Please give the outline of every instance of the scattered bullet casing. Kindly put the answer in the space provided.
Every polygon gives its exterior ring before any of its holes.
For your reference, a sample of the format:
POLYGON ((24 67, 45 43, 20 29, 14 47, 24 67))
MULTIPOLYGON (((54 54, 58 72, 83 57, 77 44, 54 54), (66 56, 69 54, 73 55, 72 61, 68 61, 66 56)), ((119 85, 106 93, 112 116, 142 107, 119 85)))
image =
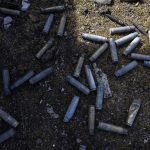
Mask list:
POLYGON ((127 135, 128 134, 128 130, 124 128, 114 125, 102 122, 99 122, 98 129, 100 129, 106 131, 112 132, 120 134, 124 134, 127 135))
POLYGON ((120 46, 130 41, 139 35, 137 34, 139 33, 135 32, 133 33, 132 33, 117 40, 115 42, 117 46, 120 46))
POLYGON ((150 55, 139 54, 137 53, 132 53, 131 56, 132 59, 139 60, 150 61, 150 55))
POLYGON ((89 119, 88 123, 89 133, 90 135, 94 135, 95 123, 95 108, 92 104, 89 108, 89 119))
POLYGON ((6 122, 11 125, 11 126, 16 128, 18 125, 19 124, 17 120, 12 117, 12 116, 1 109, 0 110, 0 118, 1 118, 6 122))
POLYGON ((1 8, 0 6, 0 12, 7 15, 19 16, 20 15, 20 11, 6 8, 1 8))
POLYGON ((36 58, 40 59, 47 50, 48 49, 52 47, 54 43, 54 39, 52 38, 50 38, 50 39, 40 51, 36 54, 36 58))
POLYGON ((5 68, 2 70, 3 82, 4 95, 6 95, 6 96, 11 94, 10 87, 10 77, 9 70, 6 68, 5 68))
POLYGON ((84 145, 80 145, 79 150, 86 150, 86 146, 84 145))
POLYGON ((109 44, 110 44, 110 48, 112 61, 114 63, 118 63, 118 55, 116 45, 113 39, 110 39, 109 44))
POLYGON ((150 61, 144 61, 144 66, 149 67, 150 69, 150 61))
POLYGON ((105 37, 92 34, 84 33, 83 32, 82 37, 85 41, 86 40, 97 43, 103 43, 108 41, 109 40, 105 37))
POLYGON ((44 27, 43 32, 47 34, 48 33, 49 33, 51 27, 54 19, 54 15, 52 14, 50 14, 48 18, 44 27))
POLYGON ((108 43, 104 43, 93 55, 89 58, 91 62, 94 62, 106 49, 107 51, 108 45, 108 43))
POLYGON ((57 34, 59 37, 62 37, 64 34, 66 22, 67 18, 66 15, 63 15, 60 22, 57 34))
POLYGON ((127 33, 132 31, 136 29, 135 28, 134 26, 124 26, 124 27, 110 28, 110 33, 111 35, 116 34, 127 33))
POLYGON ((96 109, 101 110, 102 110, 102 108, 104 97, 104 85, 103 80, 101 80, 97 88, 97 92, 96 101, 96 109))
POLYGON ((149 42, 150 44, 150 29, 148 32, 149 42))
POLYGON ((25 82, 29 80, 34 74, 34 72, 32 71, 30 71, 22 77, 13 84, 10 88, 12 90, 18 87, 24 83, 25 82))
POLYGON ((29 80, 30 84, 35 84, 41 80, 45 78, 51 74, 53 73, 53 68, 51 67, 48 68, 42 71, 36 75, 34 76, 29 80))
POLYGON ((11 129, 10 129, 1 134, 0 135, 0 143, 1 143, 12 137, 16 134, 16 132, 13 128, 11 129))
POLYGON ((137 61, 132 61, 132 62, 123 67, 115 72, 115 76, 118 77, 120 77, 124 75, 128 72, 132 70, 138 66, 138 65, 137 61))
POLYGON ((70 120, 73 116, 75 112, 78 105, 79 101, 80 98, 78 96, 74 96, 68 108, 64 118, 64 122, 69 122, 70 120))
POLYGON ((125 56, 129 55, 139 44, 141 40, 140 39, 139 37, 136 37, 125 50, 123 53, 125 56))
POLYGON ((66 79, 70 84, 74 86, 80 91, 87 95, 90 93, 90 90, 84 85, 77 80, 71 76, 67 76, 66 79))
POLYGON ((139 110, 141 105, 141 100, 139 99, 135 99, 131 105, 129 109, 128 117, 127 121, 127 125, 132 126, 132 125, 139 110))
POLYGON ((46 8, 41 8, 41 12, 44 13, 52 13, 61 12, 65 10, 65 6, 63 5, 61 6, 57 6, 46 8))
POLYGON ((81 71, 84 61, 85 57, 84 59, 84 55, 82 55, 79 59, 76 67, 74 72, 73 76, 77 78, 80 76, 81 71))
POLYGON ((89 65, 85 65, 85 71, 88 82, 89 85, 91 90, 92 91, 96 90, 96 86, 94 78, 91 70, 89 65))

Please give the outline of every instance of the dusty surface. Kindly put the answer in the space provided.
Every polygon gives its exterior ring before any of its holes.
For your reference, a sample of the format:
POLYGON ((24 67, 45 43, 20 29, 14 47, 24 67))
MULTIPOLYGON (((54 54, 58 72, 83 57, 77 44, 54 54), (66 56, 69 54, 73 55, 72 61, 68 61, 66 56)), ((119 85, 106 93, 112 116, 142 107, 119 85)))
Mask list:
MULTIPOLYGON (((88 109, 90 104, 95 104, 95 97, 96 93, 86 96, 69 85, 65 80, 66 75, 73 73, 79 56, 82 52, 86 52, 87 56, 86 63, 89 64, 88 57, 100 46, 82 40, 81 35, 84 31, 108 37, 110 37, 109 32, 109 27, 115 27, 116 25, 108 19, 101 16, 96 5, 90 0, 86 0, 70 1, 69 3, 74 8, 67 12, 68 18, 67 29, 67 36, 61 40, 56 37, 56 49, 60 50, 60 54, 55 61, 41 62, 36 59, 35 55, 42 47, 51 36, 55 36, 61 16, 61 14, 56 14, 55 22, 51 31, 47 36, 42 34, 42 29, 48 16, 40 14, 39 7, 44 7, 53 6, 66 3, 64 1, 54 0, 35 0, 31 2, 31 8, 29 12, 23 13, 21 17, 14 17, 14 22, 12 27, 8 30, 1 29, 0 34, 0 66, 1 70, 5 66, 9 68, 11 73, 11 84, 29 70, 33 70, 38 73, 43 69, 53 64, 56 71, 54 75, 50 76, 34 86, 27 83, 15 90, 10 97, 3 96, 2 88, 2 77, 0 87, 0 106, 15 117, 20 123, 17 129, 17 134, 11 139, 0 145, 0 150, 60 150, 77 150, 80 144, 86 145, 89 150, 110 149, 148 149, 150 146, 150 103, 149 99, 150 93, 150 69, 143 67, 142 63, 133 71, 120 79, 116 79, 113 74, 116 70, 131 61, 122 57, 122 53, 125 47, 118 48, 120 61, 116 67, 112 64, 109 50, 96 62, 103 70, 107 74, 113 94, 112 98, 105 100, 104 107, 102 112, 96 112, 96 126, 101 121, 114 124, 125 127, 128 109, 134 98, 142 98, 142 107, 133 127, 129 128, 129 136, 122 136, 106 132, 100 131, 96 129, 94 136, 89 136, 87 124, 88 118, 88 109), (81 99, 77 110, 72 120, 68 124, 63 123, 63 117, 72 98, 75 94, 80 96, 81 99), (52 107, 54 112, 59 115, 59 118, 53 118, 47 111, 47 107, 52 107)), ((138 19, 139 24, 144 24, 149 14, 150 5, 149 7, 150 0, 145 4, 139 4, 137 7, 135 4, 121 3, 117 0, 109 8, 112 13, 128 23, 133 19, 138 19)), ((148 45, 148 41, 141 33, 142 43, 136 51, 145 54, 150 54, 150 50, 148 45)), ((9 126, 1 120, 0 123, 0 132, 5 131, 9 126)), ((80 80, 87 85, 87 81, 83 70, 80 80)), ((117 39, 120 36, 112 36, 117 39)))

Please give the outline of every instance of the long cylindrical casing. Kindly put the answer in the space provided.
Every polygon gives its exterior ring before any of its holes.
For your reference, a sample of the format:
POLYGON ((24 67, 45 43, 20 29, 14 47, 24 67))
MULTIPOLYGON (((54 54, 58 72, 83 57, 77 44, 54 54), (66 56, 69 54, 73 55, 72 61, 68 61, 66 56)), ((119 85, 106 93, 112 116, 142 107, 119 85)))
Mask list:
POLYGON ((19 123, 18 122, 18 121, 9 114, 1 109, 0 110, 0 118, 1 118, 6 122, 12 126, 15 127, 17 127, 19 123))
POLYGON ((93 42, 99 43, 103 43, 108 41, 109 40, 105 37, 92 34, 84 33, 83 32, 82 37, 85 41, 86 40, 93 42))
POLYGON ((91 70, 89 65, 85 65, 85 71, 88 82, 89 85, 91 90, 92 91, 96 90, 96 86, 94 78, 91 70))
POLYGON ((125 50, 123 53, 125 56, 129 55, 139 44, 141 40, 140 41, 140 37, 136 37, 129 45, 125 50))
POLYGON ((139 35, 137 34, 139 33, 135 32, 133 33, 132 33, 117 40, 115 42, 117 46, 120 46, 130 41, 139 35))
POLYGON ((150 67, 150 61, 144 61, 144 66, 149 67, 150 67))
POLYGON ((20 11, 6 8, 1 8, 0 6, 0 12, 7 15, 19 16, 20 15, 20 11))
POLYGON ((44 27, 43 32, 47 34, 48 33, 49 33, 51 27, 54 19, 54 15, 52 14, 50 14, 46 22, 44 27))
POLYGON ((134 69, 134 68, 138 66, 138 65, 137 61, 132 61, 132 62, 123 67, 115 72, 115 76, 118 77, 120 77, 124 75, 128 72, 134 69))
POLYGON ((54 43, 54 38, 50 38, 50 39, 40 51, 36 54, 36 58, 40 59, 47 50, 48 49, 52 47, 54 43))
POLYGON ((0 135, 0 143, 1 143, 12 137, 16 134, 16 131, 12 128, 8 130, 1 134, 0 135))
POLYGON ((150 44, 150 29, 148 32, 149 42, 150 44))
POLYGON ((57 6, 46 8, 41 8, 41 12, 44 13, 54 13, 61 12, 65 10, 65 6, 63 5, 59 6, 57 6))
POLYGON ((61 37, 64 35, 65 27, 67 19, 66 15, 64 14, 61 19, 58 30, 57 34, 60 38, 61 37))
POLYGON ((111 38, 109 42, 110 46, 111 56, 113 64, 114 63, 118 63, 118 59, 119 61, 118 56, 116 45, 113 39, 111 38))
POLYGON ((107 50, 108 47, 108 43, 104 43, 93 55, 88 59, 92 62, 93 62, 106 50, 107 50))
POLYGON ((93 105, 92 104, 89 108, 89 118, 88 123, 89 133, 90 135, 94 135, 95 125, 95 106, 93 105))
POLYGON ((6 96, 11 94, 10 87, 10 77, 9 70, 6 68, 5 67, 2 71, 3 83, 4 95, 6 95, 6 96))
POLYGON ((114 125, 105 123, 103 122, 99 122, 98 129, 100 129, 106 131, 112 132, 120 134, 124 134, 127 135, 128 134, 128 130, 124 128, 114 125))
POLYGON ((127 33, 132 31, 136 29, 135 28, 134 26, 124 26, 124 27, 110 28, 110 33, 111 35, 116 34, 127 33))
POLYGON ((131 56, 131 58, 135 60, 139 60, 150 61, 150 55, 139 54, 137 53, 132 53, 131 56))
POLYGON ((96 109, 101 110, 102 110, 102 108, 104 97, 104 84, 102 79, 98 85, 97 90, 96 103, 96 109))
POLYGON ((74 86, 80 91, 87 95, 89 95, 90 91, 87 87, 71 76, 70 75, 66 77, 66 79, 70 84, 74 86))
POLYGON ((70 120, 73 116, 75 112, 79 102, 80 97, 76 96, 74 96, 68 108, 64 118, 64 122, 69 122, 70 120))
POLYGON ((84 61, 85 58, 84 55, 81 55, 79 59, 76 67, 74 72, 73 76, 77 78, 80 76, 81 71, 84 61))
POLYGON ((29 71, 29 72, 16 81, 10 88, 12 90, 18 87, 24 83, 25 82, 29 80, 34 74, 34 72, 33 71, 29 71))
POLYGON ((34 76, 29 80, 30 84, 34 84, 45 78, 51 74, 53 73, 53 67, 50 67, 42 71, 36 75, 34 76))

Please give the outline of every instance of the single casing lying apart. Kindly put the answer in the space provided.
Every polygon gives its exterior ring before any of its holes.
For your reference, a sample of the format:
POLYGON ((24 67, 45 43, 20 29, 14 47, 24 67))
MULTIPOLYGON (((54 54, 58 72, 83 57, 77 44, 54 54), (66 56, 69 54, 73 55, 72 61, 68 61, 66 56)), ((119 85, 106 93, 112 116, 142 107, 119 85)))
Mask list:
POLYGON ((11 125, 11 126, 16 128, 19 124, 19 122, 9 114, 1 109, 0 110, 0 118, 1 118, 6 122, 11 125))
POLYGON ((104 43, 93 55, 88 59, 92 62, 96 61, 97 58, 106 50, 107 50, 108 46, 108 43, 104 43))
POLYGON ((135 99, 131 105, 129 109, 128 117, 127 122, 126 124, 130 126, 132 126, 132 125, 139 110, 141 105, 141 100, 139 99, 135 99))
POLYGON ((10 86, 11 91, 12 90, 18 87, 24 83, 25 82, 29 80, 34 74, 34 72, 32 70, 30 71, 19 79, 14 83, 10 86))
POLYGON ((5 67, 2 71, 3 83, 4 95, 8 96, 9 95, 11 94, 10 87, 10 77, 9 70, 6 68, 5 67))
POLYGON ((69 74, 66 78, 66 79, 69 83, 75 87, 80 91, 87 95, 89 95, 90 91, 87 87, 71 76, 69 74))
POLYGON ((116 45, 113 39, 111 38, 109 42, 111 54, 112 62, 116 64, 117 62, 118 64, 119 58, 118 60, 118 55, 116 45))
POLYGON ((86 150, 86 146, 84 145, 80 145, 79 148, 79 150, 86 150))
POLYGON ((62 37, 64 35, 65 27, 67 19, 67 16, 64 14, 61 19, 58 30, 57 35, 57 36, 62 37))
POLYGON ((86 40, 97 43, 103 43, 108 41, 109 40, 105 37, 92 34, 87 33, 83 33, 82 36, 83 39, 86 40))
POLYGON ((1 134, 0 135, 0 143, 1 143, 7 140, 12 137, 16 134, 16 131, 12 128, 8 130, 1 134))
POLYGON ((124 75, 128 72, 132 70, 138 66, 138 65, 137 61, 132 61, 132 62, 123 67, 115 72, 115 76, 118 77, 120 77, 124 75))
POLYGON ((134 39, 134 38, 138 36, 138 34, 139 33, 135 32, 133 33, 132 33, 117 40, 115 42, 117 46, 121 46, 128 42, 129 42, 134 39))
POLYGON ((128 134, 128 130, 124 128, 114 125, 102 122, 99 122, 98 129, 100 129, 106 131, 112 132, 120 134, 124 134, 127 135, 128 134))
POLYGON ((29 80, 30 84, 35 84, 48 76, 54 72, 54 71, 53 67, 48 67, 48 68, 42 71, 36 75, 34 76, 29 80))
POLYGON ((89 65, 85 65, 85 71, 88 82, 88 83, 90 87, 91 91, 95 91, 96 90, 96 86, 94 78, 91 70, 89 65))
POLYGON ((123 53, 125 56, 129 55, 132 51, 136 49, 136 48, 140 43, 141 39, 140 41, 140 37, 136 37, 129 45, 125 50, 123 53))
POLYGON ((84 54, 82 54, 79 59, 74 72, 73 76, 77 78, 79 77, 81 72, 84 61, 85 57, 84 54))
POLYGON ((54 38, 50 38, 50 39, 44 46, 36 55, 36 58, 40 59, 47 50, 53 46, 54 42, 54 38))
POLYGON ((89 108, 89 118, 88 123, 89 133, 90 135, 94 135, 95 125, 95 106, 93 105, 92 104, 89 108))
POLYGON ((133 26, 124 26, 124 27, 110 28, 110 33, 111 35, 116 34, 128 33, 134 31, 135 29, 135 27, 133 26))
POLYGON ((144 66, 149 67, 150 67, 150 61, 144 61, 144 66))
POLYGON ((135 60, 139 60, 144 61, 142 60, 146 61, 150 61, 150 55, 139 54, 137 53, 132 53, 131 56, 131 58, 135 60))
POLYGON ((41 8, 41 12, 44 13, 52 13, 63 12, 65 10, 65 6, 63 5, 59 6, 57 6, 46 8, 41 8))
POLYGON ((150 29, 148 32, 149 42, 150 44, 150 29))
POLYGON ((1 8, 0 6, 0 12, 7 15, 18 16, 20 16, 20 11, 6 8, 1 8))
POLYGON ((64 118, 64 122, 69 122, 70 120, 73 116, 75 112, 79 102, 80 97, 76 96, 74 96, 68 108, 64 118))

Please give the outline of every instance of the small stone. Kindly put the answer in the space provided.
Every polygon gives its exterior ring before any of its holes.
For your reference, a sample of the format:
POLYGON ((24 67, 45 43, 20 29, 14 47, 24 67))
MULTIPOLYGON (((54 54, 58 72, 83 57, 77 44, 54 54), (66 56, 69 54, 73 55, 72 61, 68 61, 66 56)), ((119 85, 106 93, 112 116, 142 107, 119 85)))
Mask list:
POLYGON ((36 141, 37 146, 38 145, 42 145, 43 143, 42 139, 40 138, 39 137, 36 141))
POLYGON ((7 29, 10 27, 13 20, 12 17, 8 16, 4 18, 4 28, 7 29))
POLYGON ((77 138, 76 140, 77 144, 81 143, 83 141, 81 139, 77 138))
POLYGON ((48 107, 47 108, 47 112, 50 114, 53 119, 58 119, 59 117, 59 115, 55 113, 52 106, 48 107))
POLYGON ((23 11, 27 11, 29 9, 30 5, 29 1, 27 0, 22 0, 22 6, 21 10, 23 11))
POLYGON ((106 5, 112 4, 111 3, 112 0, 95 0, 93 1, 99 4, 106 5))
POLYGON ((61 92, 64 92, 65 89, 63 88, 62 87, 61 92))

